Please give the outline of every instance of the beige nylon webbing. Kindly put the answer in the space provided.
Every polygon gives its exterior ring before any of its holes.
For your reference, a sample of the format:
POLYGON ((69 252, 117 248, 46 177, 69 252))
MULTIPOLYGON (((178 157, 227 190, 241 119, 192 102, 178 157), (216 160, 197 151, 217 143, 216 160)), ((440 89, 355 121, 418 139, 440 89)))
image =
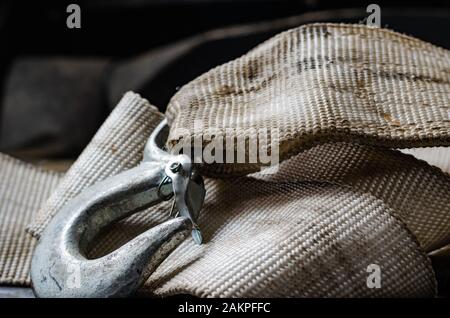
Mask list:
MULTIPOLYGON (((417 39, 387 30, 357 25, 329 24, 313 24, 286 31, 261 44, 242 57, 212 69, 180 89, 170 102, 166 114, 171 125, 169 143, 172 147, 182 138, 201 139, 204 146, 208 143, 209 136, 250 139, 254 137, 255 130, 268 129, 269 135, 278 137, 280 159, 283 160, 315 144, 333 141, 347 141, 399 148, 450 145, 450 55, 448 51, 417 39)), ((205 167, 209 174, 228 177, 232 174, 246 174, 257 170, 257 166, 248 164, 217 165, 205 167)))
MULTIPOLYGON (((317 146, 281 164, 278 175, 256 175, 228 180, 206 179, 207 196, 200 220, 206 243, 200 247, 187 240, 162 264, 145 285, 144 290, 157 295, 188 293, 200 296, 434 296, 436 285, 430 263, 406 224, 398 218, 405 197, 396 198, 392 193, 411 193, 406 199, 412 200, 410 214, 421 216, 422 208, 414 194, 427 189, 433 191, 444 183, 449 183, 448 176, 438 170, 399 152, 343 143, 317 146), (379 264, 387 278, 382 289, 367 289, 365 283, 367 276, 366 268, 371 262, 379 264), (398 172, 398 178, 391 178, 392 169, 404 166, 398 172), (415 175, 430 182, 414 182, 415 175), (366 179, 373 171, 378 171, 373 177, 366 179), (333 167, 323 172, 333 162, 333 167)), ((62 205, 90 184, 117 172, 110 167, 115 156, 125 157, 127 162, 138 161, 149 133, 162 116, 141 97, 128 92, 54 192, 51 199, 44 204, 34 226, 37 235, 62 205), (129 148, 130 136, 135 136, 135 146, 129 148), (118 148, 120 153, 111 150, 118 148)), ((97 241, 91 256, 103 255, 151 226, 165 220, 171 203, 167 202, 116 225, 97 241)), ((4 226, 23 230, 26 224, 18 221, 23 213, 28 213, 24 206, 8 218, 15 221, 4 226)), ((429 213, 436 213, 441 207, 438 202, 450 195, 445 191, 430 202, 429 213)), ((30 284, 24 270, 17 274, 11 269, 2 281, 11 275, 20 276, 22 284, 30 284)), ((40 188, 32 187, 33 191, 15 193, 33 197, 41 195, 40 188)), ((17 246, 25 246, 34 242, 17 240, 11 237, 17 246)), ((31 251, 14 254, 23 259, 29 259, 31 251)), ((0 192, 3 201, 8 199, 12 192, 0 192)), ((8 169, 17 170, 24 164, 16 162, 8 169)), ((0 259, 5 265, 14 264, 10 258, 0 259)), ((2 245, 0 249, 11 250, 11 246, 2 245)), ((23 184, 20 178, 13 178, 19 184, 23 184)), ((123 164, 117 171, 128 169, 123 164)))
POLYGON ((32 252, 36 242, 25 231, 25 227, 35 218, 37 210, 43 205, 51 193, 56 187, 63 176, 62 174, 47 171, 38 168, 30 164, 26 164, 15 159, 0 153, 0 284, 21 285, 29 284, 28 272, 29 274, 32 252))
MULTIPOLYGON (((157 295, 185 293, 201 296, 433 296, 436 290, 436 284, 430 263, 424 252, 441 247, 450 241, 450 176, 441 171, 400 152, 369 145, 404 147, 450 144, 449 87, 450 62, 449 52, 418 40, 389 31, 358 26, 322 24, 302 27, 285 32, 262 44, 243 57, 214 69, 183 87, 171 100, 167 115, 171 123, 170 146, 175 147, 186 127, 195 138, 194 124, 200 121, 202 138, 232 132, 233 136, 250 138, 251 128, 266 128, 279 133, 281 159, 286 159, 274 175, 257 174, 224 180, 206 179, 207 195, 199 222, 207 243, 198 247, 188 239, 162 264, 146 283, 144 290, 157 295), (368 289, 366 268, 370 263, 379 264, 385 278, 382 289, 368 289)), ((51 218, 68 200, 90 184, 127 168, 127 164, 109 166, 117 153, 110 150, 116 148, 127 162, 137 162, 141 157, 144 141, 162 115, 136 94, 128 93, 45 205, 30 230, 37 237, 51 218), (130 148, 130 138, 115 138, 116 135, 135 137, 137 142, 130 148)), ((98 241, 90 256, 102 255, 166 217, 170 201, 118 224, 98 241)), ((257 164, 204 165, 204 172, 221 177, 257 171, 257 164)))

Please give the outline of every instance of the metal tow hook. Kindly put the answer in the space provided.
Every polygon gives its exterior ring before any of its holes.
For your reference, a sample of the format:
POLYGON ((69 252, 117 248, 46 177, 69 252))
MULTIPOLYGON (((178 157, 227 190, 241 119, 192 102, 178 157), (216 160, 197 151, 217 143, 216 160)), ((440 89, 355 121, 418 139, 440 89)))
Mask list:
POLYGON ((144 159, 140 165, 89 187, 65 205, 52 220, 42 234, 33 255, 31 267, 31 278, 34 291, 37 297, 125 297, 133 294, 159 265, 186 237, 191 232, 195 241, 200 245, 202 238, 196 222, 205 197, 205 190, 202 177, 195 170, 189 157, 185 155, 172 155, 162 150, 168 134, 168 126, 164 119, 151 135, 144 150, 144 159), (96 259, 87 259, 86 254, 87 248, 102 229, 115 222, 174 196, 170 219, 146 231, 111 253, 96 259))

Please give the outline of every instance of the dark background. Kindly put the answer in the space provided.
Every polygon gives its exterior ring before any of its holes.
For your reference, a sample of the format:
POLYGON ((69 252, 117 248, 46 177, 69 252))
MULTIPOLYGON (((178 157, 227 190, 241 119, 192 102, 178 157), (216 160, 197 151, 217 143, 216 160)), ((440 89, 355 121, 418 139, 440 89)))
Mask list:
MULTIPOLYGON (((348 8, 360 9, 363 15, 368 4, 373 3, 380 5, 382 11, 397 8, 403 11, 411 11, 417 15, 429 10, 441 11, 449 8, 449 1, 400 1, 396 0, 382 1, 349 1, 343 0, 335 1, 305 0, 141 0, 41 1, 31 1, 15 0, 13 1, 3 1, 0 11, 2 30, 2 37, 7 43, 6 52, 2 47, 2 54, 10 58, 18 54, 41 54, 96 55, 123 57, 142 52, 151 48, 207 30, 237 24, 259 21, 265 21, 302 14, 307 12, 348 8), (66 8, 69 3, 79 4, 82 10, 82 30, 71 30, 66 27, 66 8), (133 45, 122 45, 126 38, 128 43, 133 41, 133 45)), ((421 23, 412 18, 408 24, 401 23, 404 32, 409 32, 408 27, 421 23)), ((422 25, 416 30, 434 27, 431 23, 422 25)), ((394 20, 389 27, 397 29, 394 20)), ((444 33, 449 33, 449 28, 440 30, 444 33)), ((356 23, 360 17, 354 16, 356 23)), ((437 33, 434 39, 439 39, 437 33)))

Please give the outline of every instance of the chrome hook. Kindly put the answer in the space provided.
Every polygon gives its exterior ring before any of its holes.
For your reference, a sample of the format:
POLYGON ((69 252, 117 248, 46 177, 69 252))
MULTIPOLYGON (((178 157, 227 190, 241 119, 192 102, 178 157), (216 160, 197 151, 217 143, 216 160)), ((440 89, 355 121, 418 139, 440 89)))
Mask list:
POLYGON ((44 230, 34 252, 31 267, 31 278, 34 291, 37 297, 125 297, 133 294, 159 265, 185 238, 191 232, 195 241, 200 244, 202 239, 197 224, 198 215, 204 200, 205 190, 202 178, 193 167, 190 158, 185 155, 174 156, 162 150, 168 131, 167 123, 164 119, 149 138, 144 151, 144 160, 140 165, 89 187, 65 205, 44 230), (111 253, 97 259, 86 259, 86 248, 99 232, 110 224, 172 197, 178 209, 178 216, 146 231, 111 253))

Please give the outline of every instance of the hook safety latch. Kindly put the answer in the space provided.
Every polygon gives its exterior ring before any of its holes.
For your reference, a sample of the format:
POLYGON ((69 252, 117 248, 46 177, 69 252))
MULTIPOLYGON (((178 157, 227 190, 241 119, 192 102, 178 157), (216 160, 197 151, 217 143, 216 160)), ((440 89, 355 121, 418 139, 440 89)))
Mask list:
POLYGON ((37 297, 123 297, 131 295, 141 286, 160 264, 185 238, 191 232, 196 243, 201 244, 202 238, 197 221, 205 196, 205 188, 202 178, 195 169, 189 157, 185 155, 172 155, 162 149, 167 138, 168 130, 167 122, 163 120, 150 137, 144 151, 144 159, 140 165, 97 183, 83 191, 64 206, 51 221, 42 234, 34 252, 31 267, 31 278, 34 291, 37 297), (170 219, 146 231, 111 253, 96 259, 88 259, 86 255, 89 245, 101 231, 111 224, 172 197, 174 201, 170 219))

